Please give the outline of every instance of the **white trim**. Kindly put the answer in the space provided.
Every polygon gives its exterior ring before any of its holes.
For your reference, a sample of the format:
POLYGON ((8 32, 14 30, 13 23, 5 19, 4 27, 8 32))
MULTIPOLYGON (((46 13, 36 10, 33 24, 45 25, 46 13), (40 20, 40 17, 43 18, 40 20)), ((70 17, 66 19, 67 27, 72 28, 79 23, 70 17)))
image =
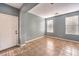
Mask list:
MULTIPOLYGON (((78 41, 71 40, 67 39, 65 39, 58 37, 49 36, 45 35, 45 38, 46 37, 58 39, 62 40, 67 41, 78 43, 79 43, 78 41)), ((22 47, 26 45, 26 43, 28 43, 41 38, 44 37, 44 36, 40 36, 42 37, 38 37, 34 39, 27 41, 25 41, 25 43, 19 46, 21 46, 22 47)))
POLYGON ((26 45, 25 43, 24 43, 19 46, 22 47, 26 45))
POLYGON ((38 37, 27 41, 26 40, 24 44, 20 45, 22 47, 26 45, 26 43, 28 43, 34 41, 43 37, 45 36, 40 36, 42 37, 38 37))
POLYGON ((40 36, 42 37, 38 37, 28 41, 25 41, 25 43, 28 43, 41 38, 45 36, 40 36))
POLYGON ((79 41, 77 41, 66 39, 58 37, 49 36, 45 36, 48 37, 58 39, 68 41, 72 42, 79 43, 79 41))

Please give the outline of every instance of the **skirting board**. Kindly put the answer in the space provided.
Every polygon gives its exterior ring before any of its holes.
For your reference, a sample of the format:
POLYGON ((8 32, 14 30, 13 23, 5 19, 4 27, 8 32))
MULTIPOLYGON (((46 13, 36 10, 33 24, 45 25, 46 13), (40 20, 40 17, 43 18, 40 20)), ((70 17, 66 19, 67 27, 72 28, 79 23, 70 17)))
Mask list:
POLYGON ((24 44, 20 45, 22 47, 26 45, 26 43, 28 43, 39 39, 45 36, 40 36, 42 37, 38 37, 27 41, 26 40, 24 44))
POLYGON ((46 37, 58 39, 68 41, 72 42, 79 43, 79 41, 77 41, 66 39, 58 37, 49 36, 45 35, 46 37))

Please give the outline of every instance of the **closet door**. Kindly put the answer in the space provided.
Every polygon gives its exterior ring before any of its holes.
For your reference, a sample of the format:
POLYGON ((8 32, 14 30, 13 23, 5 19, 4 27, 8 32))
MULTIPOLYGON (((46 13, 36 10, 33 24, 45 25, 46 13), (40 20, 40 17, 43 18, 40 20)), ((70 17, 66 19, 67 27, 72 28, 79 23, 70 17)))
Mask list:
POLYGON ((9 15, 0 13, 0 51, 14 46, 17 45, 18 41, 18 33, 17 35, 18 29, 18 17, 16 16, 9 15))

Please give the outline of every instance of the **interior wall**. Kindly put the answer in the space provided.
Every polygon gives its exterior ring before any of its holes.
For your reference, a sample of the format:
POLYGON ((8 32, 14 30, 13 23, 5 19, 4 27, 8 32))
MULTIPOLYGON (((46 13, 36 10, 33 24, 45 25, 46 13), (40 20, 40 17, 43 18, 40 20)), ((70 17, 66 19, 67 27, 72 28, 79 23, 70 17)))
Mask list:
POLYGON ((0 3, 0 13, 8 14, 9 15, 18 16, 19 14, 19 10, 8 5, 3 3, 0 3))
POLYGON ((54 28, 54 33, 47 33, 45 29, 45 31, 46 35, 50 35, 54 36, 68 39, 73 40, 79 41, 79 35, 66 34, 65 33, 65 17, 73 16, 78 15, 79 17, 79 11, 77 11, 75 12, 69 13, 57 16, 48 18, 46 20, 52 19, 53 21, 54 19, 54 25, 52 26, 54 26, 53 30, 54 28))
POLYGON ((45 22, 44 18, 42 18, 38 16, 32 14, 27 11, 29 10, 35 6, 36 5, 38 4, 30 3, 31 4, 27 3, 29 4, 24 4, 24 5, 20 13, 20 24, 21 28, 20 31, 21 31, 20 35, 21 39, 20 37, 20 42, 21 44, 25 43, 25 41, 31 40, 31 39, 42 36, 43 34, 44 36, 45 23, 45 22))

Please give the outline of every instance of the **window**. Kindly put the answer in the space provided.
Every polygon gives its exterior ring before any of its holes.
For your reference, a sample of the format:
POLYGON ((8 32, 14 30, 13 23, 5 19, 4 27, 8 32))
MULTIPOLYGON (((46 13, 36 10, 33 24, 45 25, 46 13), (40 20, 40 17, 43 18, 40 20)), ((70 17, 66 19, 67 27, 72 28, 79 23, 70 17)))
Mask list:
POLYGON ((78 26, 79 28, 78 21, 78 16, 73 16, 71 17, 66 17, 66 21, 65 19, 66 25, 66 34, 70 34, 77 35, 79 34, 78 26))
POLYGON ((52 33, 53 31, 53 20, 47 20, 47 32, 52 33))

